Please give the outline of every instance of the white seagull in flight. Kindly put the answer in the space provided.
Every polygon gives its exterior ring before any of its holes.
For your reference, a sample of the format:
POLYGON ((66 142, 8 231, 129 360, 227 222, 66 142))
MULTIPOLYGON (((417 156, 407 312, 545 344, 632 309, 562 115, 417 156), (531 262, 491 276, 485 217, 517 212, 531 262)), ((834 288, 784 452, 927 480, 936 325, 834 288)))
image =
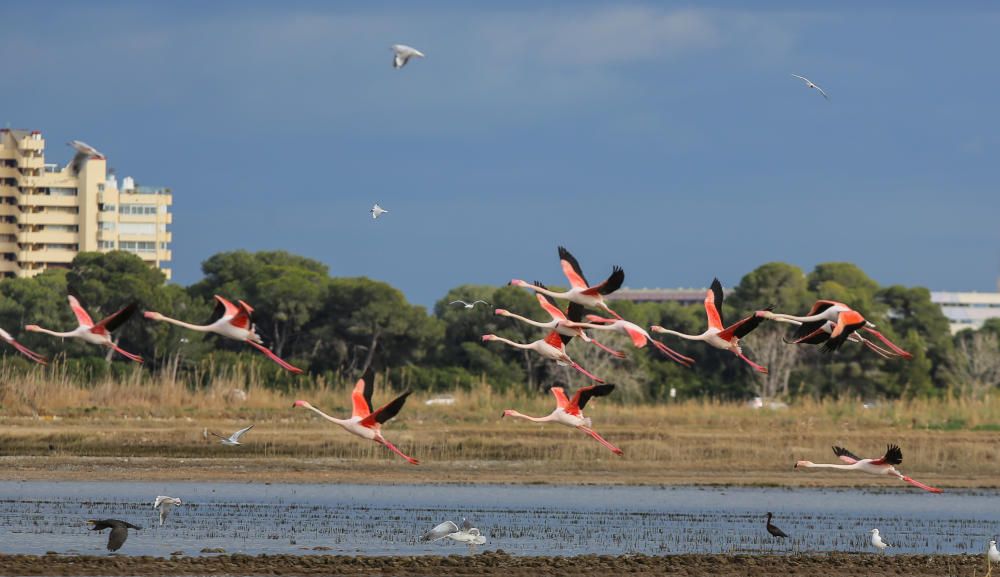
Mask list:
POLYGON ((467 309, 473 309, 478 303, 482 303, 486 305, 486 306, 490 306, 490 304, 483 300, 477 300, 471 303, 467 302, 463 300, 456 300, 449 303, 452 305, 459 304, 463 305, 467 309))
POLYGON ((166 517, 167 517, 171 508, 182 504, 181 499, 167 496, 157 496, 154 503, 153 508, 159 510, 159 516, 160 526, 162 526, 166 517))
POLYGON ((378 219, 382 214, 390 212, 383 208, 376 202, 370 211, 373 220, 378 219))
POLYGON ((821 87, 817 85, 807 78, 796 74, 792 74, 792 76, 801 80, 805 83, 807 87, 815 89, 825 97, 829 101, 829 96, 821 87))
POLYGON ((405 66, 412 57, 424 58, 425 56, 422 52, 410 46, 399 44, 395 44, 391 48, 394 53, 393 66, 395 69, 399 69, 405 66))
POLYGON ((220 442, 225 445, 232 446, 241 445, 239 439, 246 433, 254 427, 254 425, 250 425, 250 426, 235 432, 228 438, 224 437, 213 432, 210 433, 221 440, 220 442))

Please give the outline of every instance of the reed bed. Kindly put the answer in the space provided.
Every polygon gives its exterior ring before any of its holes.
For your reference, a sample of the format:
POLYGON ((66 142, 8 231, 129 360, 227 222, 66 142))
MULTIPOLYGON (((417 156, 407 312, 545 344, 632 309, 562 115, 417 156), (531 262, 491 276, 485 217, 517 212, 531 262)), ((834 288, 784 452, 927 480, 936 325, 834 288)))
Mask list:
MULTIPOLYGON (((291 408, 295 399, 305 399, 331 415, 350 415, 350 383, 330 383, 321 378, 302 378, 297 390, 286 392, 267 387, 261 373, 239 369, 213 375, 210 387, 196 388, 137 369, 126 376, 83 384, 56 368, 0 375, 0 456, 23 459, 21 471, 84 460, 121 459, 187 460, 187 467, 201 459, 215 467, 216 477, 231 478, 236 463, 275 473, 313 470, 321 477, 351 461, 353 471, 396 471, 407 479, 472 479, 480 481, 577 481, 647 483, 663 482, 849 484, 871 480, 839 472, 791 471, 796 459, 833 463, 830 445, 841 444, 866 457, 881 454, 888 442, 904 447, 903 471, 923 480, 954 486, 997 486, 1000 449, 1000 399, 946 398, 883 402, 867 408, 858 399, 799 400, 784 409, 753 409, 742 403, 697 399, 665 404, 622 404, 611 397, 592 400, 586 411, 599 432, 626 452, 624 459, 614 456, 581 433, 565 427, 501 419, 502 410, 512 408, 533 415, 546 415, 555 407, 552 395, 522 391, 495 391, 488 385, 450 393, 452 404, 426 404, 440 394, 415 392, 400 415, 383 427, 386 437, 427 465, 416 469, 397 462, 381 446, 358 440, 306 410, 291 408), (229 433, 250 423, 257 425, 241 448, 222 447, 206 431, 229 433)), ((375 405, 389 401, 396 392, 377 386, 375 405)))

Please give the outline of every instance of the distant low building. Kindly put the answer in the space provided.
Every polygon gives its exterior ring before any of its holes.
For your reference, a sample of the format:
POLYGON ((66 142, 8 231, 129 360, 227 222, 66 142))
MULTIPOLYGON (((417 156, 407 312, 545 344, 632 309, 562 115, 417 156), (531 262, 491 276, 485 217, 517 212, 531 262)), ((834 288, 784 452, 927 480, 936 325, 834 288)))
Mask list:
POLYGON ((931 291, 931 301, 940 306, 942 312, 949 322, 951 331, 953 334, 965 329, 979 329, 987 320, 1000 317, 1000 293, 988 292, 965 292, 931 291))
POLYGON ((121 250, 135 254, 170 277, 171 233, 166 228, 171 222, 172 193, 169 188, 137 186, 131 177, 124 178, 120 187, 116 178, 108 173, 106 159, 92 148, 89 154, 77 154, 69 164, 62 166, 45 162, 45 142, 39 131, 0 129, 0 277, 32 277, 49 268, 67 268, 79 252, 121 250))

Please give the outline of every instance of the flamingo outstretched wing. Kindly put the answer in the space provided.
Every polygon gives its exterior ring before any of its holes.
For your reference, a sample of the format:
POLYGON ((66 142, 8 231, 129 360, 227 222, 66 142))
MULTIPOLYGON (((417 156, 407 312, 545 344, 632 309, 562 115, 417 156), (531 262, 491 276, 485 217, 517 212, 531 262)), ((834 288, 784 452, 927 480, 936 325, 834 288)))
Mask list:
POLYGON ((855 455, 846 449, 838 446, 834 446, 833 451, 838 458, 842 461, 848 464, 853 464, 863 459, 855 455))
POLYGON ((117 329, 131 317, 137 309, 139 303, 133 302, 112 314, 106 317, 93 326, 92 330, 99 333, 104 332, 110 333, 117 329))
POLYGON ((550 390, 555 398, 557 403, 557 407, 561 408, 565 410, 570 406, 570 402, 564 391, 563 387, 551 387, 550 390))
POLYGON ((599 385, 592 385, 580 388, 575 394, 570 404, 582 411, 591 398, 609 395, 615 388, 615 384, 603 384, 599 385))
POLYGON ((213 324, 223 318, 229 320, 236 316, 241 311, 238 307, 220 295, 214 295, 214 299, 216 300, 216 305, 211 316, 206 324, 213 324))
POLYGON ((558 250, 561 266, 566 277, 573 288, 584 289, 590 288, 587 281, 577 260, 568 250, 559 245, 558 250))
POLYGON ((89 314, 81 303, 78 295, 73 290, 69 290, 68 301, 75 316, 78 322, 81 326, 90 327, 94 327, 94 322, 89 314))
POLYGON ((721 331, 725 328, 723 320, 723 309, 724 295, 721 283, 716 277, 707 292, 704 302, 708 320, 709 327, 717 329, 721 331))
POLYGON ((352 394, 352 399, 353 407, 352 416, 363 418, 368 417, 372 412, 373 408, 372 401, 374 374, 373 368, 370 365, 363 375, 357 382, 352 394))
MULTIPOLYGON (((719 333, 719 337, 727 340, 733 337, 741 339, 757 328, 764 320, 763 317, 753 314, 735 323, 719 333)), ((775 308, 773 304, 761 310, 771 311, 775 308)))
POLYGON ((900 448, 896 445, 888 445, 886 453, 878 459, 872 461, 872 465, 898 465, 902 463, 902 453, 900 448))
MULTIPOLYGON (((536 298, 542 308, 555 320, 566 320, 567 318, 553 297, 539 292, 535 292, 536 298)), ((546 290, 547 287, 539 281, 535 281, 533 285, 546 290)))
POLYGON ((405 403, 407 398, 411 393, 411 391, 407 391, 382 407, 376 410, 360 421, 361 426, 371 427, 377 424, 382 424, 388 421, 397 415, 405 403))

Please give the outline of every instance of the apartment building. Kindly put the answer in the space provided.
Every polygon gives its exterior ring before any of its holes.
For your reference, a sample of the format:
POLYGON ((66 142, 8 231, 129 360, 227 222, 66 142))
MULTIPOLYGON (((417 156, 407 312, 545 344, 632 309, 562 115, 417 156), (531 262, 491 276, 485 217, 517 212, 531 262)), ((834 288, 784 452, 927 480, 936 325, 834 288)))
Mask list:
POLYGON ((106 158, 97 151, 79 152, 65 167, 45 162, 45 142, 39 131, 0 129, 0 277, 32 277, 49 268, 67 268, 78 252, 123 250, 135 254, 170 277, 170 234, 172 195, 169 188, 136 186, 134 179, 126 176, 119 185, 116 177, 108 174, 106 158))

